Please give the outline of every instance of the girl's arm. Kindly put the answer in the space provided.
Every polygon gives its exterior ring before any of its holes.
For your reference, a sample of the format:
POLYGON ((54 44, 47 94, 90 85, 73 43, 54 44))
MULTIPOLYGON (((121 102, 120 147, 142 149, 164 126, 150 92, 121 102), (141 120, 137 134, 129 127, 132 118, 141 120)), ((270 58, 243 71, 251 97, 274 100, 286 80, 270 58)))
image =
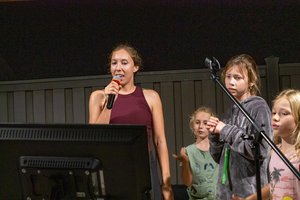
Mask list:
MULTIPOLYGON (((253 145, 252 140, 245 138, 250 136, 256 132, 255 128, 245 116, 240 113, 239 116, 231 116, 233 117, 237 117, 238 124, 233 125, 227 124, 224 126, 220 132, 220 139, 230 144, 231 148, 245 157, 253 161, 255 156, 251 146, 253 145)), ((244 108, 248 112, 250 116, 261 130, 271 139, 273 138, 272 130, 271 125, 271 113, 269 108, 265 101, 262 98, 257 100, 253 101, 248 104, 246 104, 244 108)), ((260 143, 261 157, 265 158, 269 155, 270 147, 263 138, 260 143)))
MULTIPOLYGON (((262 195, 262 200, 269 200, 270 198, 270 187, 271 186, 267 185, 263 187, 261 191, 262 195)), ((245 198, 241 198, 235 195, 233 195, 232 200, 257 200, 257 193, 256 193, 254 194, 253 194, 245 198)))
POLYGON ((210 117, 210 118, 207 122, 206 127, 209 131, 210 133, 208 137, 210 143, 210 147, 209 150, 212 157, 216 163, 220 164, 220 160, 224 146, 224 142, 220 140, 220 133, 221 129, 226 125, 216 117, 210 117))
POLYGON ((153 90, 144 90, 144 94, 152 112, 153 126, 153 135, 154 145, 156 149, 158 155, 160 167, 161 167, 162 179, 162 192, 165 200, 173 200, 173 195, 171 187, 171 180, 170 173, 169 160, 169 156, 166 139, 165 135, 164 124, 164 120, 161 100, 157 92, 153 90))
POLYGON ((111 110, 106 108, 107 103, 109 94, 113 94, 117 96, 118 93, 121 88, 121 85, 114 81, 112 81, 102 90, 97 90, 91 93, 89 101, 89 123, 92 124, 98 123, 99 124, 108 124, 110 120, 110 118, 111 110))
POLYGON ((99 123, 104 124, 109 124, 110 114, 111 111, 106 108, 107 99, 107 95, 104 94, 104 90, 97 90, 93 92, 92 92, 90 96, 89 103, 89 123, 91 124, 95 124, 99 123))
POLYGON ((188 156, 186 155, 186 151, 185 147, 182 147, 180 153, 180 155, 178 156, 174 154, 173 153, 173 157, 177 159, 180 163, 181 171, 181 175, 183 183, 184 184, 187 186, 190 186, 192 183, 192 172, 191 170, 188 156))

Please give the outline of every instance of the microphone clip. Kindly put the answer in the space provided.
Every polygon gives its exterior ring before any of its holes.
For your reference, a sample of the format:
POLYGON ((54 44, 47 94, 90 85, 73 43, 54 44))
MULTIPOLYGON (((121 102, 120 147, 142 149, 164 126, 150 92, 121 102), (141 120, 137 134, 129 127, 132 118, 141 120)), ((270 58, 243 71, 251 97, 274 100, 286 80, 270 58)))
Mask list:
POLYGON ((213 56, 212 60, 208 58, 206 58, 204 64, 205 62, 205 66, 210 69, 213 74, 216 75, 216 74, 220 69, 221 68, 220 65, 219 61, 214 57, 213 56))

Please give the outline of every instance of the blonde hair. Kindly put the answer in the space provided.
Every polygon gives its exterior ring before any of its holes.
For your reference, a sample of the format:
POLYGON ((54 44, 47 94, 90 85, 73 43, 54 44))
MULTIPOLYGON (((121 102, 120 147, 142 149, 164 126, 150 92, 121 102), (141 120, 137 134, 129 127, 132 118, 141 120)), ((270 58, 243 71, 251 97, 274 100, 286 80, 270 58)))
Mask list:
MULTIPOLYGON (((295 144, 295 149, 297 152, 299 156, 300 154, 300 91, 295 89, 285 89, 277 95, 277 96, 273 101, 273 106, 279 99, 284 98, 286 98, 289 103, 290 107, 291 107, 291 111, 295 121, 296 127, 294 131, 292 136, 295 144)), ((279 143, 281 142, 281 138, 278 136, 274 136, 274 139, 275 143, 279 143)))
POLYGON ((204 107, 199 107, 198 109, 194 111, 190 117, 189 126, 193 134, 193 124, 195 121, 196 115, 200 112, 204 112, 210 114, 210 116, 216 116, 214 112, 213 112, 211 108, 207 107, 206 107, 202 106, 204 107))
POLYGON ((234 65, 238 66, 240 70, 240 71, 243 75, 248 77, 249 89, 251 95, 256 95, 259 93, 260 95, 260 77, 257 65, 255 61, 250 55, 246 54, 240 54, 242 55, 237 55, 231 58, 226 64, 223 71, 222 72, 221 77, 223 81, 224 82, 225 82, 226 72, 234 65), (251 86, 250 84, 252 83, 253 85, 251 86))

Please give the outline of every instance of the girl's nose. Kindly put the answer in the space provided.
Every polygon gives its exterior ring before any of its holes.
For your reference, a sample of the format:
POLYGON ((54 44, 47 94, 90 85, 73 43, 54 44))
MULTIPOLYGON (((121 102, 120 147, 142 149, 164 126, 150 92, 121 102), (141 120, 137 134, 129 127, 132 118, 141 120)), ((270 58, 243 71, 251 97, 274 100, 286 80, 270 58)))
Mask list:
POLYGON ((122 68, 122 64, 120 63, 119 62, 116 66, 117 71, 118 70, 121 70, 122 68))
POLYGON ((235 79, 232 77, 230 77, 229 82, 232 86, 233 85, 235 84, 235 79))
POLYGON ((272 119, 272 120, 277 121, 279 120, 279 116, 276 112, 276 114, 273 114, 272 119))

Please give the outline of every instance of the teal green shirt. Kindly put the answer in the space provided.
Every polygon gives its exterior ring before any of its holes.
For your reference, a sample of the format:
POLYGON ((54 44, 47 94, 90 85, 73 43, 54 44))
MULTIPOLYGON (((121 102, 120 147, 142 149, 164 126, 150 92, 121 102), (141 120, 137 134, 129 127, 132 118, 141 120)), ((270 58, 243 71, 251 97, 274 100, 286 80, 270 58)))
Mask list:
POLYGON ((216 191, 218 176, 218 165, 213 159, 208 151, 203 151, 197 148, 195 144, 192 144, 186 147, 186 151, 189 158, 190 165, 193 177, 191 186, 187 188, 188 195, 190 200, 215 200, 216 196, 216 191))

